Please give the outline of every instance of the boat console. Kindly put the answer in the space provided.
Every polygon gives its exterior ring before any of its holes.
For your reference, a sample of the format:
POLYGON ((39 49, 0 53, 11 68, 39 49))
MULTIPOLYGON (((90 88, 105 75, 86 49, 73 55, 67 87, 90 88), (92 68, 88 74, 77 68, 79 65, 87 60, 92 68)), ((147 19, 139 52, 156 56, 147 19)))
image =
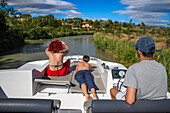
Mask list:
POLYGON ((113 88, 117 88, 119 90, 123 90, 121 89, 125 90, 125 88, 122 88, 123 86, 122 87, 124 79, 124 78, 126 74, 126 71, 128 70, 124 69, 118 69, 118 67, 115 67, 111 70, 113 82, 113 88))

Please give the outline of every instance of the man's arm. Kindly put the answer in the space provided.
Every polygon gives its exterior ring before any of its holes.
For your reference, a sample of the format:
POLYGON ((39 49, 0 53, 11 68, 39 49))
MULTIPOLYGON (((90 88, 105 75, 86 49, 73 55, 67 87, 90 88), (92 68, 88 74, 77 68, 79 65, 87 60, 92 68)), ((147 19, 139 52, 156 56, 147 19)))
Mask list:
POLYGON ((136 88, 128 87, 127 86, 127 91, 125 97, 126 102, 131 105, 135 102, 136 96, 136 88))
POLYGON ((61 41, 64 46, 65 46, 66 50, 66 52, 64 52, 64 56, 65 56, 69 53, 70 49, 69 48, 65 42, 61 41))

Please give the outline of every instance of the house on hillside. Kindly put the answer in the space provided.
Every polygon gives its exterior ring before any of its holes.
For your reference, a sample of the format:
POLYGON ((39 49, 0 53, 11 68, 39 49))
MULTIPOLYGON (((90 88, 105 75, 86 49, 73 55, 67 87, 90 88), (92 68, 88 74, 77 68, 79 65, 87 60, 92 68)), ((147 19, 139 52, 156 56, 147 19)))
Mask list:
POLYGON ((27 20, 29 19, 25 18, 18 18, 18 20, 22 21, 27 20))
MULTIPOLYGON (((74 26, 70 23, 65 23, 65 25, 70 26, 74 26)), ((62 25, 64 24, 63 22, 62 25)))
POLYGON ((86 22, 85 21, 81 23, 83 24, 82 27, 83 28, 92 28, 92 26, 91 26, 86 22))
POLYGON ((55 18, 55 20, 59 20, 62 21, 60 18, 55 18))
POLYGON ((82 24, 82 28, 91 28, 93 27, 88 24, 84 24, 83 26, 82 24))

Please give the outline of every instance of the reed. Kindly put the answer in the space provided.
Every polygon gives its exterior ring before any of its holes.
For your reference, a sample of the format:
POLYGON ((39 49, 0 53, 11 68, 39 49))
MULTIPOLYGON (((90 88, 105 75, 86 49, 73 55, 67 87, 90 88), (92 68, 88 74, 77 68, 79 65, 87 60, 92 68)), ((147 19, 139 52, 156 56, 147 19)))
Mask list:
MULTIPOLYGON (((167 72, 168 78, 168 86, 170 86, 170 56, 169 58, 170 54, 170 49, 166 49, 168 50, 164 50, 161 52, 156 52, 154 56, 154 59, 165 66, 167 72)), ((170 92, 170 89, 169 90, 170 92)))
MULTIPOLYGON (((110 38, 105 35, 101 33, 95 33, 93 37, 94 42, 97 48, 99 48, 103 50, 108 50, 112 52, 114 61, 118 62, 122 64, 128 68, 131 65, 135 63, 139 62, 139 59, 136 53, 137 53, 135 49, 131 47, 135 44, 135 42, 126 40, 122 40, 118 39, 110 38)), ((156 52, 154 55, 154 59, 160 63, 164 65, 167 71, 168 79, 168 86, 170 86, 170 56, 170 50, 164 50, 161 52, 156 52)))
POLYGON ((116 61, 117 61, 123 64, 127 67, 128 67, 134 63, 138 62, 139 59, 138 58, 136 55, 136 51, 131 47, 136 43, 134 42, 133 42, 125 40, 121 40, 117 39, 109 38, 101 33, 95 33, 93 37, 94 42, 97 48, 99 48, 103 50, 104 50, 108 49, 107 50, 111 51, 114 57, 113 59, 116 61))

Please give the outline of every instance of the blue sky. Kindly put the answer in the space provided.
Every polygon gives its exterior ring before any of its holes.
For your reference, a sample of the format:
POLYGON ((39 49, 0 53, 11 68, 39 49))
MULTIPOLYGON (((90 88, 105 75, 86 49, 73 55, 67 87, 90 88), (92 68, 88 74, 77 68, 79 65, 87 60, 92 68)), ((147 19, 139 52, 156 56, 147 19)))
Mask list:
POLYGON ((170 0, 9 0, 8 5, 12 6, 17 10, 22 13, 28 13, 32 15, 33 16, 44 16, 49 14, 53 14, 56 18, 69 18, 80 17, 84 19, 90 19, 97 20, 95 19, 101 20, 99 19, 105 20, 110 19, 114 21, 123 22, 129 22, 132 18, 132 22, 136 24, 143 22, 148 25, 161 26, 166 26, 169 21, 170 17, 170 0))

